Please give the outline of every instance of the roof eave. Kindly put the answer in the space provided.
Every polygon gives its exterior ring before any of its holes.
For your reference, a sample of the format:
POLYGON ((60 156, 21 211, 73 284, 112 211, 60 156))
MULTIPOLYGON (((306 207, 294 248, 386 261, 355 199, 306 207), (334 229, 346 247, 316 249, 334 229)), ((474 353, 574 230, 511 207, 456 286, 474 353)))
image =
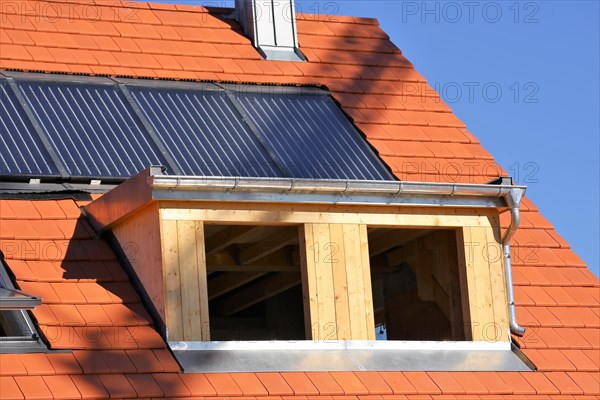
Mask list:
POLYGON ((505 179, 489 184, 479 184, 383 181, 335 180, 284 178, 209 177, 187 176, 170 176, 164 174, 165 168, 161 166, 151 166, 112 190, 86 207, 84 211, 95 229, 102 230, 151 202, 159 200, 188 201, 213 201, 275 203, 301 203, 343 205, 382 206, 455 207, 507 209, 508 205, 504 198, 515 191, 525 193, 526 186, 513 186, 505 179))

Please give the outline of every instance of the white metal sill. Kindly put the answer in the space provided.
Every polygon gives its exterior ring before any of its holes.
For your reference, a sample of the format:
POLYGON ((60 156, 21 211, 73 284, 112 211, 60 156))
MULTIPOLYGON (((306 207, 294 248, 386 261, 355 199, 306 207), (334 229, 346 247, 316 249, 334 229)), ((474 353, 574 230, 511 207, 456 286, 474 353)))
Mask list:
POLYGON ((514 351, 511 342, 477 342, 467 341, 453 342, 431 341, 303 341, 236 341, 214 342, 191 341, 187 342, 167 342, 185 372, 261 372, 296 371, 388 371, 392 370, 401 371, 530 371, 531 367, 514 351))

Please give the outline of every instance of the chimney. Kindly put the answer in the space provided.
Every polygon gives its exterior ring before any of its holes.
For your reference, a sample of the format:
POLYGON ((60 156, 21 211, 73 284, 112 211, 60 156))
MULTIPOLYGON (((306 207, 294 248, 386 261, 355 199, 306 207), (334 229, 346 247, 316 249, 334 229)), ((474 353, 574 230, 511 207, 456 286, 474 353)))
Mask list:
POLYGON ((306 61, 298 47, 295 13, 294 0, 236 0, 236 18, 243 28, 245 33, 253 41, 253 45, 257 48, 264 58, 268 60, 299 61, 306 61))

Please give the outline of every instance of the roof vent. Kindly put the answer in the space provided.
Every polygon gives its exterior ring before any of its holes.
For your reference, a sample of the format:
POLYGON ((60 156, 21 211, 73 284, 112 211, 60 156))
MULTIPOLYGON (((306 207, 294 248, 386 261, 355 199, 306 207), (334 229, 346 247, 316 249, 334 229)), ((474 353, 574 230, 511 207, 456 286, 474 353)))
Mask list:
POLYGON ((236 0, 236 19, 242 26, 246 35, 250 37, 254 45, 266 60, 298 61, 306 61, 298 47, 295 13, 294 0, 236 0))

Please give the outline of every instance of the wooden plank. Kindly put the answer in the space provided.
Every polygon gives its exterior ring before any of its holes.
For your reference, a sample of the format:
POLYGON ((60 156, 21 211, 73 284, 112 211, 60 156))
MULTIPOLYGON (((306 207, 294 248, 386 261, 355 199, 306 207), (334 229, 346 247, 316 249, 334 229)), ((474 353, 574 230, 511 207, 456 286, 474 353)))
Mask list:
POLYGON ((368 337, 367 316, 363 269, 363 253, 361 245, 360 229, 358 225, 352 224, 343 224, 344 245, 346 260, 346 267, 348 294, 348 300, 350 315, 352 338, 357 339, 368 337))
POLYGON ((329 224, 312 224, 313 235, 312 254, 314 260, 316 273, 317 295, 317 306, 319 318, 318 335, 320 340, 335 340, 337 336, 334 284, 331 260, 335 256, 336 245, 331 242, 329 224))
POLYGON ((370 253, 367 230, 367 225, 359 225, 359 238, 361 254, 361 267, 363 278, 364 300, 365 304, 366 332, 366 336, 356 337, 354 339, 363 340, 375 340, 375 331, 374 314, 370 268, 370 253))
POLYGON ((184 341, 181 287, 179 264, 178 246, 177 221, 161 219, 161 232, 162 248, 163 270, 163 279, 165 290, 165 322, 168 334, 168 340, 177 341, 184 341))
POLYGON ((214 308, 218 315, 230 316, 249 307, 285 291, 301 283, 301 276, 297 273, 277 273, 272 276, 268 277, 261 281, 233 295, 220 300, 215 300, 214 308))
POLYGON ((382 209, 375 207, 369 208, 369 212, 352 212, 345 206, 339 206, 322 212, 317 208, 301 205, 270 205, 253 203, 238 205, 239 209, 232 206, 238 203, 229 204, 224 202, 216 204, 212 207, 208 203, 207 208, 199 209, 164 208, 165 218, 179 220, 191 219, 196 220, 202 220, 208 223, 264 224, 275 225, 284 225, 308 223, 339 223, 362 224, 378 227, 401 226, 408 229, 415 229, 431 227, 438 227, 489 226, 486 210, 480 209, 478 214, 469 209, 454 209, 454 214, 445 208, 405 208, 391 207, 382 209))
POLYGON ((298 237, 297 230, 293 228, 285 228, 257 242, 242 249, 239 256, 241 264, 248 264, 267 256, 288 245, 294 244, 298 244, 298 237))
POLYGON ((333 274, 335 302, 336 326, 337 335, 335 339, 342 340, 348 340, 352 339, 351 325, 348 298, 347 276, 346 271, 347 267, 345 253, 343 225, 339 224, 329 224, 330 234, 330 238, 332 245, 336 250, 331 256, 331 261, 333 274))
MULTIPOLYGON (((265 275, 268 271, 260 272, 247 272, 229 272, 208 280, 208 298, 211 300, 225 294, 258 278, 265 275)), ((299 272, 299 269, 295 268, 295 272, 299 272)), ((238 266, 241 268, 245 268, 247 266, 238 266)))
POLYGON ((207 272, 206 265, 205 244, 204 229, 204 225, 202 221, 195 221, 195 229, 197 253, 198 277, 199 281, 200 315, 201 333, 200 340, 206 341, 210 340, 209 304, 208 297, 207 272))
POLYGON ((293 265, 293 257, 287 249, 282 249, 270 254, 255 262, 245 265, 240 265, 228 251, 220 251, 207 256, 207 267, 209 272, 221 271, 228 272, 236 272, 234 271, 247 272, 251 271, 258 272, 296 272, 300 270, 299 265, 293 265))
POLYGON ((158 204, 154 203, 120 222, 113 228, 113 232, 130 264, 161 319, 165 323, 165 294, 162 268, 163 266, 161 246, 160 225, 158 204))
POLYGON ((183 332, 183 338, 187 341, 201 339, 200 286, 199 271, 196 237, 196 226, 195 221, 177 221, 178 262, 181 290, 181 301, 183 332))
MULTIPOLYGON (((467 271, 474 274, 473 280, 474 284, 469 286, 470 298, 476 298, 476 313, 477 319, 472 319, 476 324, 474 332, 473 340, 488 340, 486 334, 487 324, 494 323, 493 307, 491 294, 492 292, 489 267, 489 264, 484 254, 484 249, 487 242, 486 229, 477 227, 470 227, 470 258, 473 264, 473 268, 467 271)), ((473 317, 473 303, 471 306, 473 317)))
POLYGON ((455 247, 457 250, 457 258, 460 293, 462 317, 464 329, 464 339, 469 341, 473 340, 473 329, 472 320, 474 316, 470 313, 473 306, 469 291, 469 283, 473 281, 472 276, 474 275, 467 270, 473 266, 467 263, 467 247, 466 243, 470 240, 470 233, 469 228, 455 230, 456 238, 455 247))
MULTIPOLYGON (((494 319, 496 326, 493 330, 490 328, 486 329, 486 335, 492 340, 505 341, 510 339, 508 332, 509 327, 508 320, 508 303, 506 290, 505 271, 502 249, 502 246, 498 238, 500 236, 495 234, 493 227, 486 228, 487 247, 486 252, 490 270, 491 291, 494 319)), ((499 220, 497 227, 499 232, 499 220)))
POLYGON ((303 293, 303 297, 306 339, 319 340, 319 323, 317 291, 316 274, 316 267, 314 259, 313 250, 314 240, 312 227, 311 223, 306 225, 300 225, 299 232, 301 267, 301 274, 303 293))
POLYGON ((206 239, 205 251, 207 255, 212 254, 225 248, 236 242, 256 228, 252 226, 242 225, 238 225, 236 226, 230 226, 206 239))

